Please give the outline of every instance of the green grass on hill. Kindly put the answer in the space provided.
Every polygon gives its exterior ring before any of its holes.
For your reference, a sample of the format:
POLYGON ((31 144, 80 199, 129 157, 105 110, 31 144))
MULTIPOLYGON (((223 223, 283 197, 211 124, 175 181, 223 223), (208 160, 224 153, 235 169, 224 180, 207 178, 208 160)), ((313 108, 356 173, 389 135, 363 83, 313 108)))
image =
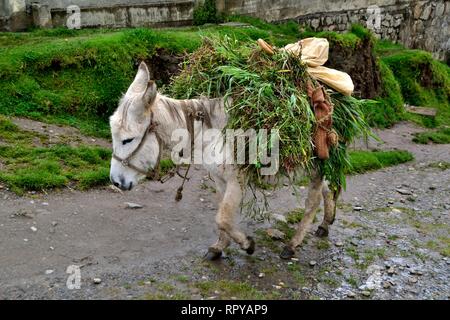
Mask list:
MULTIPOLYGON (((76 147, 69 146, 62 144, 49 144, 47 136, 34 132, 22 130, 9 119, 0 115, 0 181, 7 185, 10 189, 18 194, 22 194, 27 191, 39 191, 56 188, 69 187, 83 190, 98 186, 110 184, 109 177, 111 151, 105 148, 80 145, 76 147)), ((164 158, 160 163, 160 172, 162 176, 174 167, 173 161, 164 158)))
POLYGON ((23 116, 40 120, 74 125, 81 129, 83 133, 103 137, 109 137, 107 119, 116 107, 119 98, 129 85, 136 71, 136 67, 139 61, 151 58, 159 47, 175 55, 193 51, 201 44, 201 36, 211 34, 229 34, 241 40, 255 40, 261 37, 273 43, 284 44, 295 41, 296 37, 284 34, 275 34, 271 31, 263 30, 254 27, 238 28, 211 26, 212 27, 150 30, 152 29, 131 29, 118 31, 104 30, 90 30, 70 31, 62 29, 36 31, 22 34, 12 33, 0 33, 0 114, 23 116))
POLYGON ((359 174, 364 173, 368 171, 377 170, 382 168, 400 164, 410 161, 414 159, 413 155, 409 151, 395 150, 393 151, 350 151, 350 158, 351 168, 349 174, 359 174))
POLYGON ((446 127, 448 128, 441 128, 437 130, 433 131, 423 132, 415 134, 413 141, 417 143, 424 144, 431 142, 438 144, 449 144, 450 142, 450 128, 446 127))
POLYGON ((381 62, 387 66, 392 72, 396 80, 400 87, 403 99, 405 103, 416 106, 436 108, 438 112, 435 119, 411 114, 405 114, 406 118, 416 122, 427 127, 436 127, 450 124, 450 67, 432 58, 431 54, 427 52, 419 50, 407 50, 398 45, 384 41, 377 44, 376 51, 381 57, 381 62))
POLYGON ((2 169, 0 173, 0 181, 6 183, 11 190, 19 194, 29 190, 37 190, 50 189, 65 186, 70 186, 81 189, 86 189, 98 185, 103 185, 109 182, 109 172, 110 150, 104 148, 83 146, 75 147, 59 144, 49 146, 47 137, 36 133, 22 130, 8 119, 1 115, 0 120, 0 165, 2 169))

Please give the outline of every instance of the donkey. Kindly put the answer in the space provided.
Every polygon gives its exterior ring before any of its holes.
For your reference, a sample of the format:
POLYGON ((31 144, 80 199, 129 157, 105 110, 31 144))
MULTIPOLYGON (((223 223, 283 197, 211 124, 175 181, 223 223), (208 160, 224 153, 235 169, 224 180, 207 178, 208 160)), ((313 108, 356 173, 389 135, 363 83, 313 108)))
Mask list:
MULTIPOLYGON (((110 177, 112 183, 123 190, 131 190, 141 180, 155 171, 164 148, 171 150, 176 145, 172 138, 172 133, 178 129, 186 129, 192 136, 192 141, 198 138, 192 129, 193 125, 200 126, 206 130, 212 128, 220 130, 224 129, 227 124, 226 103, 225 99, 207 99, 175 100, 158 93, 156 85, 150 78, 149 68, 142 61, 134 80, 119 102, 119 106, 110 119, 113 144, 113 154, 111 162, 110 177), (201 115, 203 120, 198 121, 192 115, 201 115)), ((234 225, 234 217, 240 206, 244 191, 245 179, 236 165, 225 163, 221 164, 203 164, 215 183, 220 202, 215 221, 218 229, 218 240, 210 246, 206 254, 207 259, 212 260, 220 258, 223 250, 229 246, 232 240, 238 244, 248 254, 253 254, 255 247, 255 242, 252 237, 246 235, 234 225)), ((313 173, 310 177, 304 217, 299 224, 295 235, 285 247, 280 255, 283 259, 288 259, 294 256, 296 247, 301 244, 313 220, 322 198, 324 198, 324 219, 316 232, 317 236, 324 237, 328 235, 329 227, 335 220, 336 201, 338 194, 330 191, 326 182, 319 174, 313 173)), ((213 147, 213 142, 203 142, 203 150, 213 147)))

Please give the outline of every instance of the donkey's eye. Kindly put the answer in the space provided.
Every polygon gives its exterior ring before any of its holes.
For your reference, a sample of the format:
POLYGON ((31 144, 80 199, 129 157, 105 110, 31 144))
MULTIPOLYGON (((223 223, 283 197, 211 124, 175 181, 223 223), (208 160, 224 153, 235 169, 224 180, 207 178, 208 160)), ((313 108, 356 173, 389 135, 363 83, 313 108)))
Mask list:
POLYGON ((133 141, 135 139, 133 138, 129 138, 131 139, 126 139, 122 141, 122 144, 125 145, 133 141))

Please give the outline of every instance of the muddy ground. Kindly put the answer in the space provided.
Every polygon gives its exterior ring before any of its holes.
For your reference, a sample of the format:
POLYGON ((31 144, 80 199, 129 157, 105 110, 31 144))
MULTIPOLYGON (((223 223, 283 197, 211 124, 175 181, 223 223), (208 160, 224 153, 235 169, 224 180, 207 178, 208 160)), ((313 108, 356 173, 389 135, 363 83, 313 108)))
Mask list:
MULTIPOLYGON (((247 298, 308 299, 450 299, 449 219, 450 211, 450 145, 418 145, 411 142, 411 133, 423 130, 408 123, 401 123, 392 128, 378 132, 384 144, 370 143, 369 148, 410 150, 415 156, 415 160, 405 164, 349 178, 347 188, 340 200, 337 218, 326 241, 312 235, 322 217, 321 211, 303 246, 297 250, 296 258, 288 262, 277 258, 284 242, 266 237, 265 229, 277 223, 261 223, 239 216, 240 228, 257 239, 257 250, 253 256, 248 256, 233 245, 219 262, 207 262, 202 259, 209 245, 216 240, 214 218, 217 206, 211 182, 202 169, 194 170, 181 202, 174 202, 175 191, 181 181, 177 177, 163 185, 157 182, 147 182, 130 192, 121 194, 109 188, 94 189, 87 192, 68 190, 19 197, 0 187, 0 299, 233 299, 247 298), (81 289, 68 289, 67 282, 71 275, 66 272, 69 266, 80 267, 81 289), (125 201, 141 204, 142 209, 126 209, 125 201)), ((267 195, 273 212, 283 215, 303 207, 306 190, 301 188, 299 200, 288 186, 267 195)))

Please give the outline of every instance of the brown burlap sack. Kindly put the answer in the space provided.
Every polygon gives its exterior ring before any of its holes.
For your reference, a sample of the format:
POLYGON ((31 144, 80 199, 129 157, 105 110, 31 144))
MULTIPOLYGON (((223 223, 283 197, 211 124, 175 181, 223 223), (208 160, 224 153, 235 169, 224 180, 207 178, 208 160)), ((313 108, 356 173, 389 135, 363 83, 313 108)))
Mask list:
POLYGON ((310 83, 308 85, 308 95, 311 99, 311 102, 316 119, 316 127, 313 138, 315 148, 315 152, 318 158, 323 159, 329 159, 329 146, 337 144, 338 138, 336 132, 332 128, 332 118, 333 108, 330 102, 326 98, 324 90, 322 86, 314 89, 310 83))

